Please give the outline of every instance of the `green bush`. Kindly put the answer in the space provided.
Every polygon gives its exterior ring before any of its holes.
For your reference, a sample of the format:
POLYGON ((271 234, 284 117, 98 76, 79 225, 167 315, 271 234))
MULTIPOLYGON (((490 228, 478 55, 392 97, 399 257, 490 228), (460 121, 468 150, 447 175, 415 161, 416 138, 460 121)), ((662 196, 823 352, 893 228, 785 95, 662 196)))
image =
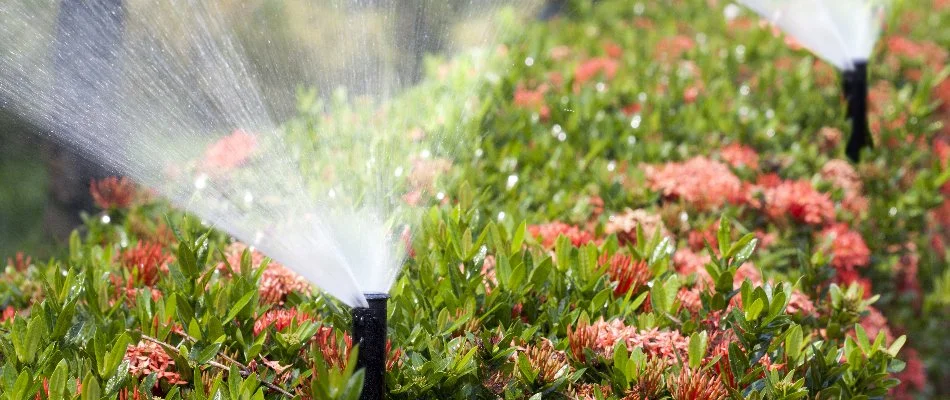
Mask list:
MULTIPOLYGON (((897 4, 872 68, 872 125, 877 145, 855 166, 843 160, 844 112, 834 71, 744 15, 728 22, 716 2, 631 3, 619 1, 572 2, 565 18, 526 25, 522 36, 507 38, 503 46, 449 60, 429 60, 429 77, 389 104, 350 106, 341 92, 328 106, 305 94, 286 134, 307 151, 329 131, 346 139, 377 130, 408 153, 439 143, 437 149, 407 165, 398 189, 414 224, 404 237, 410 252, 390 299, 390 355, 387 383, 391 398, 764 398, 904 398, 945 395, 948 364, 942 330, 950 305, 947 241, 948 189, 947 74, 947 3, 897 4), (419 137, 420 143, 403 144, 405 136, 419 137)), ((68 258, 33 264, 11 261, 0 281, 5 320, 0 331, 1 391, 6 398, 242 398, 356 398, 363 377, 355 368, 347 311, 337 302, 311 290, 292 272, 163 204, 135 196, 134 202, 109 202, 71 239, 68 258)), ((319 176, 329 157, 301 166, 309 176, 319 176)), ((131 196, 132 187, 116 181, 104 184, 131 196)), ((503 13, 503 24, 523 23, 503 13)))

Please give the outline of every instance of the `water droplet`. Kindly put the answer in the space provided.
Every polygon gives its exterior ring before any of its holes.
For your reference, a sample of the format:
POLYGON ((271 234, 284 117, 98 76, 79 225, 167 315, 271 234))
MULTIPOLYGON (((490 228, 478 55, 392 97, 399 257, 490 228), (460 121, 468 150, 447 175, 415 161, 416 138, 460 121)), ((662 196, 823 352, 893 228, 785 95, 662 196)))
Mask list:
POLYGON ((533 65, 535 60, 534 61, 533 57, 527 57, 524 61, 525 65, 529 67, 533 65))
POLYGON ((506 185, 507 189, 511 189, 518 183, 519 177, 516 175, 509 175, 507 179, 507 181, 506 185))
POLYGON ((636 129, 640 127, 642 121, 642 117, 639 115, 635 115, 631 120, 630 124, 631 128, 636 129))
POLYGON ((742 61, 746 52, 746 47, 743 45, 738 45, 735 49, 735 54, 738 60, 742 61))
POLYGON ((636 15, 642 15, 645 11, 645 5, 642 3, 637 2, 634 6, 634 11, 636 15))
POLYGON ((506 215, 507 214, 503 211, 501 212, 499 212, 497 217, 498 221, 502 221, 505 219, 506 215))
POLYGON ((100 219, 102 224, 110 224, 111 220, 111 218, 109 215, 105 214, 100 219))
POLYGON ((741 12, 741 8, 737 5, 733 3, 730 3, 723 9, 725 19, 726 18, 727 21, 731 21, 737 18, 741 12))
POLYGON ((208 183, 209 178, 207 174, 201 173, 195 180, 194 185, 197 190, 202 190, 206 188, 208 183))

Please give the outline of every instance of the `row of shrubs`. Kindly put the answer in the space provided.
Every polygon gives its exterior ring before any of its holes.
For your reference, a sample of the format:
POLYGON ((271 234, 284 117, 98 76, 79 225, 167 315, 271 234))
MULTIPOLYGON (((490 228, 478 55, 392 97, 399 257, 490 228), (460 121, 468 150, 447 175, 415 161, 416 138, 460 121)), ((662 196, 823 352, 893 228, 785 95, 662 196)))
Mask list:
MULTIPOLYGON (((950 306, 948 259, 950 124, 947 36, 928 36, 950 23, 947 1, 896 4, 872 68, 871 116, 875 145, 857 165, 843 160, 845 118, 835 72, 751 15, 715 1, 636 2, 572 2, 562 18, 529 25, 486 52, 430 61, 430 75, 416 87, 386 105, 350 107, 344 98, 328 105, 304 95, 298 118, 287 125, 287 137, 305 144, 345 129, 371 129, 376 124, 421 148, 440 143, 407 163, 397 207, 415 222, 400 234, 409 254, 391 294, 387 386, 391 398, 565 398, 688 399, 909 398, 946 395, 948 365, 943 330, 950 306)), ((90 188, 101 209, 70 240, 68 258, 40 262, 18 254, 0 278, 0 304, 4 307, 0 338, 0 396, 11 399, 114 398, 358 398, 360 383, 346 309, 283 266, 166 205, 126 179, 95 181, 90 188)), ((226 163, 233 168, 255 156, 256 141, 247 141, 248 149, 226 163)), ((326 164, 301 165, 311 176, 320 176, 326 164)), ((524 23, 503 12, 502 24, 524 23)))

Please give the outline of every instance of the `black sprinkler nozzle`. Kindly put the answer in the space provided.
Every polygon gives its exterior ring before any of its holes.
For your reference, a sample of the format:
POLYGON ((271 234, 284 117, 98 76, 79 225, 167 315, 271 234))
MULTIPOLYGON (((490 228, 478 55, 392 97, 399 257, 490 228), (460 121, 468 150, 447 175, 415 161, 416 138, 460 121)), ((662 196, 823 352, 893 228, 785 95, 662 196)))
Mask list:
POLYGON ((856 162, 860 160, 860 153, 863 148, 871 146, 871 142, 867 115, 868 81, 868 71, 866 62, 854 62, 854 70, 847 70, 842 73, 842 83, 845 97, 847 101, 847 116, 851 120, 852 130, 846 148, 846 154, 852 161, 856 162))
POLYGON ((352 309, 353 330, 352 330, 354 342, 358 345, 357 369, 364 369, 364 379, 360 400, 379 400, 384 398, 385 388, 385 368, 387 357, 386 351, 387 337, 387 301, 389 297, 387 294, 371 293, 365 295, 368 307, 357 307, 352 309))

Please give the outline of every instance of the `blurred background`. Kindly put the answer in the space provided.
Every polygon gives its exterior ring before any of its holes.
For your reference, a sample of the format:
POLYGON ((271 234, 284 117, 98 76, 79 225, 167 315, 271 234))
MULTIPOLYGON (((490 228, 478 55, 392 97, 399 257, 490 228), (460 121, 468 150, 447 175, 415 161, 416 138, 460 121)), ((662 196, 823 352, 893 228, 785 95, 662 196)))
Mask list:
MULTIPOLYGON (((224 23, 217 28, 229 29, 239 41, 272 114, 279 120, 295 113, 294 95, 299 82, 307 82, 324 95, 341 85, 351 94, 383 98, 415 82, 422 76, 424 58, 431 54, 446 54, 484 41, 484 25, 490 16, 481 10, 495 10, 497 5, 514 3, 538 18, 550 18, 563 11, 565 0, 518 1, 480 0, 413 1, 409 0, 338 0, 318 3, 300 0, 208 0, 207 4, 224 23), (342 45, 332 38, 353 23, 368 24, 354 32, 351 42, 342 45), (278 63, 262 61, 262 58, 290 59, 288 55, 300 55, 318 63, 320 67, 308 68, 309 62, 278 63), (360 48, 358 43, 373 43, 372 49, 360 48), (386 66, 386 71, 378 71, 380 65, 386 66)), ((91 180, 114 174, 90 162, 72 148, 55 142, 37 126, 17 116, 9 99, 0 98, 0 261, 21 251, 41 259, 56 255, 71 231, 93 207, 88 189, 91 180)), ((147 0, 57 0, 57 7, 31 8, 28 1, 23 9, 46 13, 41 19, 58 39, 57 67, 67 76, 69 69, 90 68, 82 60, 96 57, 82 52, 110 51, 123 34, 136 35, 136 26, 123 26, 122 12, 142 8, 160 20, 167 9, 147 0), (99 35, 100 48, 70 46, 70 34, 78 36, 99 35)), ((83 87, 65 88, 79 91, 82 96, 109 96, 100 85, 86 83, 83 87)), ((31 37, 0 37, 0 52, 5 43, 15 43, 20 50, 31 37)), ((36 43, 35 57, 50 57, 47 43, 36 43)), ((77 82, 64 75, 62 82, 77 82)))

